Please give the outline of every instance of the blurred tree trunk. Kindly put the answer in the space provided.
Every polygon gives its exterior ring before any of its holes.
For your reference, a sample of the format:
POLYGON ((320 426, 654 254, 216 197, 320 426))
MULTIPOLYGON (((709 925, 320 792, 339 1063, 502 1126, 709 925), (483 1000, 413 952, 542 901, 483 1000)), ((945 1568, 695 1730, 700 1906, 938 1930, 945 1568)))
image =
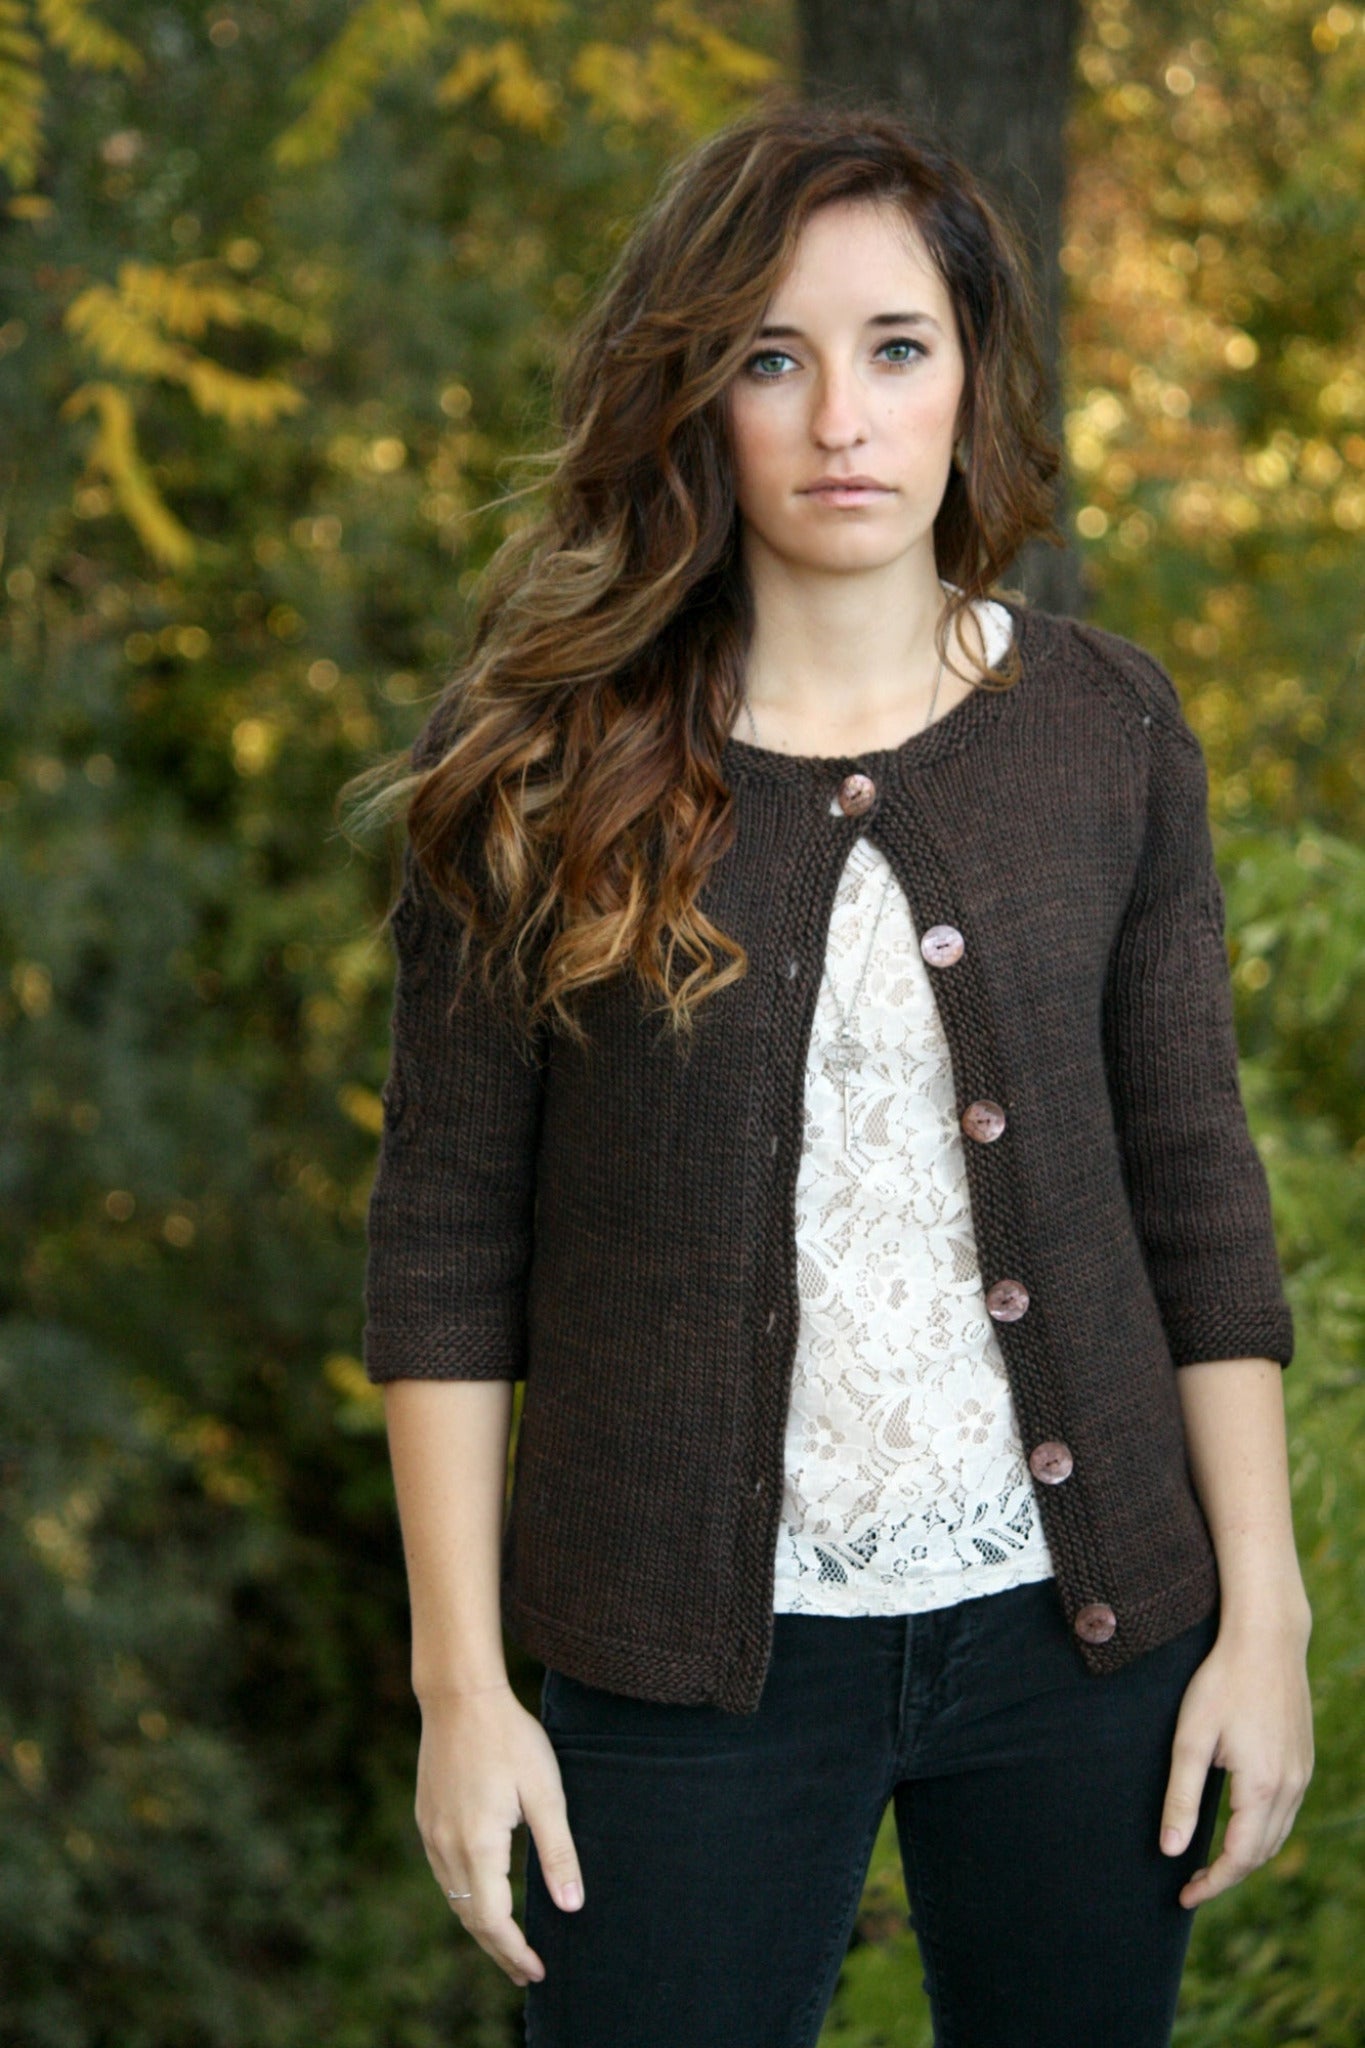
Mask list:
MULTIPOLYGON (((1003 200, 1029 248, 1040 302, 1045 357, 1052 385, 1051 424, 1060 435, 1059 341, 1061 211, 1065 185, 1065 136, 1079 0, 974 0, 968 9, 950 0, 797 0, 802 86, 808 97, 884 104, 933 129, 1003 200)), ((1022 584, 1035 604, 1074 615, 1085 606, 1077 551, 1030 545, 1021 555, 1007 580, 1022 584)), ((1058 521, 1065 526, 1070 514, 1064 502, 1058 521)))

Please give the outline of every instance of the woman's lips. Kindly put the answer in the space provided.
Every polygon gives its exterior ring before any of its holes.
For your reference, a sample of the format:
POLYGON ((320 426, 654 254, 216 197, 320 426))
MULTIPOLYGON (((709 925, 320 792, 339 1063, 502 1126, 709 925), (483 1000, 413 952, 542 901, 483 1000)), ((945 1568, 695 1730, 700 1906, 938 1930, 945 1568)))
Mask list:
POLYGON ((890 488, 878 485, 841 484, 809 487, 803 494, 833 506, 858 506, 892 495, 890 488))

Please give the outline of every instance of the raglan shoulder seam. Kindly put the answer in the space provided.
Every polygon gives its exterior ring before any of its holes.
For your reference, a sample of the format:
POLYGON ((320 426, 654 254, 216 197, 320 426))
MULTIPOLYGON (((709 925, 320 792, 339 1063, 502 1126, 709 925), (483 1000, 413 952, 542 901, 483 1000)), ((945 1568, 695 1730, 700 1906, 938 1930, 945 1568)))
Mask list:
POLYGON ((1195 751, 1201 751, 1197 736, 1188 724, 1175 683, 1163 665, 1149 652, 1123 636, 1086 622, 1069 619, 1064 622, 1096 685, 1118 703, 1125 717, 1149 735, 1155 726, 1195 751))

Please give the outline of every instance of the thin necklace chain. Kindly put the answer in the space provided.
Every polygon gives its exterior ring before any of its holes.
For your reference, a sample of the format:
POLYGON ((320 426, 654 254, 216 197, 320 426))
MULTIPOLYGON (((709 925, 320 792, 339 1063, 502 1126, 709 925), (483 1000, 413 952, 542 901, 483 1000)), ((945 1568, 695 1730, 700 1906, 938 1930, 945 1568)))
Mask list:
POLYGON ((856 1012, 875 949, 876 935, 894 878, 894 871, 889 870, 879 900, 866 955, 858 982, 845 1012, 839 1002, 826 964, 825 978, 839 1021, 839 1027, 834 1039, 835 1063, 841 1067, 852 1064, 865 1055, 866 1048, 854 1039, 851 1029, 851 1017, 856 1012))
MULTIPOLYGON (((944 658, 940 655, 935 681, 924 723, 920 730, 925 730, 932 718, 940 688, 944 667, 944 658)), ((755 744, 761 746, 755 723, 747 687, 743 693, 743 703, 755 744)))

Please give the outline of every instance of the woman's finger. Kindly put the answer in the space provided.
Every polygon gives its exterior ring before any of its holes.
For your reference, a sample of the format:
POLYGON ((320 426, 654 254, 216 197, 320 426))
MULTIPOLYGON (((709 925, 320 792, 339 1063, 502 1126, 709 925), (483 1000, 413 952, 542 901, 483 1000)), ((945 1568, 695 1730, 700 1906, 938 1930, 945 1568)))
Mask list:
POLYGON ((523 1793, 523 1810, 551 1897, 562 1910, 575 1911, 584 1903, 583 1879, 570 1829, 562 1786, 557 1772, 533 1790, 528 1787, 523 1793))
POLYGON ((439 1827, 423 1838, 431 1870, 445 1895, 450 1910, 464 1928, 518 1985, 543 1976, 543 1964, 526 1942, 514 1918, 510 1880, 511 1830, 481 1846, 457 1840, 453 1833, 439 1827))
POLYGON ((1307 1778, 1289 1780, 1283 1790, 1274 1810, 1271 1827, 1273 1841, 1267 1859, 1271 1860, 1278 1855, 1291 1834, 1307 1788, 1307 1778))
POLYGON ((517 1985, 544 1978, 544 1965, 527 1943, 515 1919, 510 1881, 506 1871, 486 1866, 481 1870, 473 1866, 466 1883, 444 1885, 451 1909, 466 1930, 517 1985), (470 1892, 472 1897, 450 1900, 451 1892, 470 1892))
POLYGON ((1161 1850, 1170 1856, 1182 1853, 1188 1844, 1196 1824, 1216 1741, 1216 1734, 1198 1731, 1193 1725, 1182 1729, 1178 1724, 1172 1747, 1172 1759, 1162 1811, 1159 1834, 1161 1850))
POLYGON ((1183 1906, 1197 1905, 1231 1888, 1268 1858, 1273 1835, 1269 1825, 1274 1793, 1262 1789, 1230 1813, 1220 1851, 1212 1864, 1195 1873, 1178 1895, 1183 1906))

